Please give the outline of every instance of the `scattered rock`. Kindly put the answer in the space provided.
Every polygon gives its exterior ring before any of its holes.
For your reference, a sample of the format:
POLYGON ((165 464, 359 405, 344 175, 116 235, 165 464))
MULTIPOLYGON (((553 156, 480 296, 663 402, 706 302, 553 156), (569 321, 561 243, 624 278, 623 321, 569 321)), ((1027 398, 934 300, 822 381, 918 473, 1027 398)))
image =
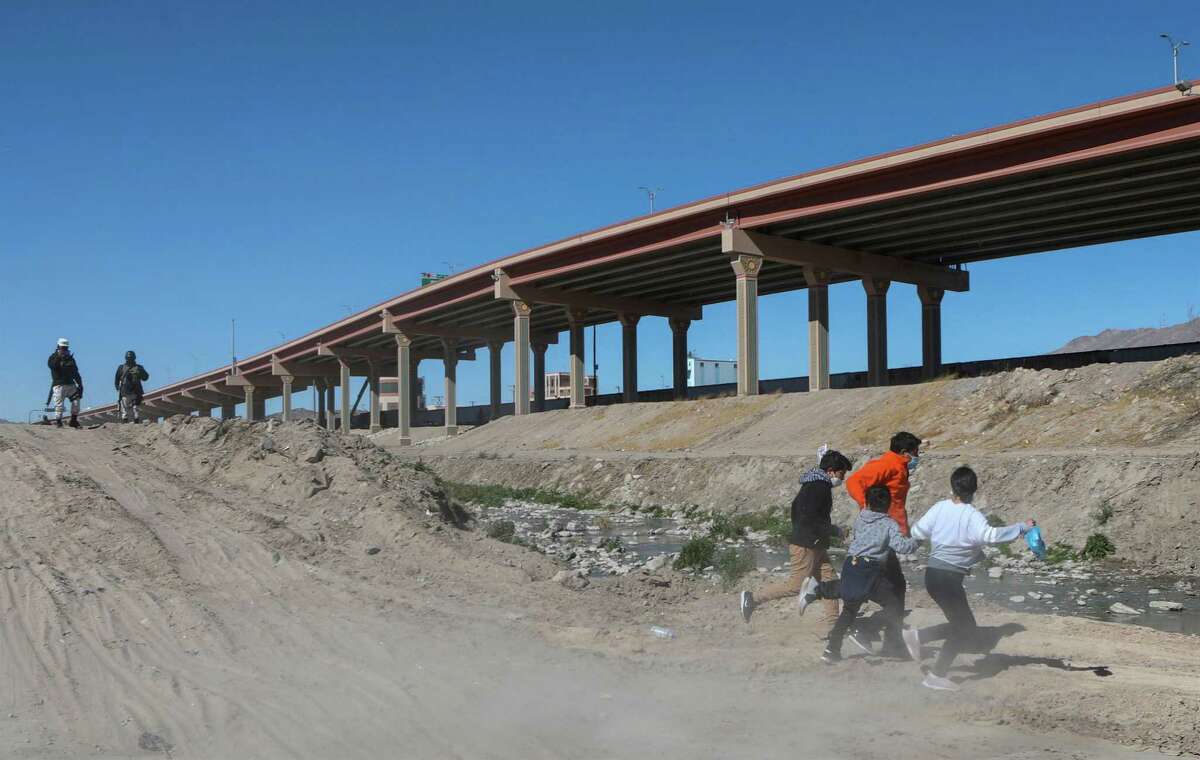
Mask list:
POLYGON ((1165 611, 1181 611, 1185 608, 1182 603, 1174 601, 1157 600, 1149 602, 1149 606, 1152 608, 1165 611))
POLYGON ((995 566, 989 568, 987 572, 989 577, 995 579, 999 579, 1003 577, 1004 573, 1004 567, 995 566))
POLYGON ((372 546, 366 549, 366 555, 375 555, 381 552, 381 548, 377 546, 372 546))
POLYGON ((1122 603, 1118 602, 1113 604, 1109 608, 1110 612, 1115 614, 1130 615, 1139 615, 1143 612, 1122 603))
POLYGON ((1013 603, 1022 603, 1025 601, 1025 597, 1021 595, 1009 596, 1009 601, 1013 603))
POLYGON ((665 568, 669 560, 668 555, 659 555, 646 562, 644 566, 647 570, 656 571, 665 568))

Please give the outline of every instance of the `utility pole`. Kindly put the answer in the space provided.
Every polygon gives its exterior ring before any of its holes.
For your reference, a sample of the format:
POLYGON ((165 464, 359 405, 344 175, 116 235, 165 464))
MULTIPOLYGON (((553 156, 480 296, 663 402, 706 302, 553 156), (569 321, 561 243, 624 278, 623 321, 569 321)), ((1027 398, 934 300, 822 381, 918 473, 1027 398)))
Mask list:
POLYGON ((237 374, 236 341, 236 319, 231 319, 231 374, 237 374))
MULTIPOLYGON (((593 338, 593 348, 592 352, 593 360, 593 376, 592 380, 593 388, 593 396, 598 397, 599 393, 598 370, 597 342, 596 333, 596 325, 593 324, 592 336, 593 338)), ((585 397, 585 405, 586 403, 586 395, 585 397)))
POLYGON ((652 215, 655 211, 655 199, 657 194, 663 190, 662 188, 652 188, 644 186, 639 186, 639 189, 646 193, 649 201, 650 211, 652 215))

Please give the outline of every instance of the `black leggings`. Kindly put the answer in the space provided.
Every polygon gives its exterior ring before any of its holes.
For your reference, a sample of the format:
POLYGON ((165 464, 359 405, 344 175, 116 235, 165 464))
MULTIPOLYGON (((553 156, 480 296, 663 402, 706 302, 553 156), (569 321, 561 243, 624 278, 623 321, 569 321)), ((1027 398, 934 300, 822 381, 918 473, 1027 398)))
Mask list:
MULTIPOLYGON (((868 601, 873 601, 882 608, 873 619, 884 632, 885 653, 897 654, 905 651, 900 633, 903 610, 902 602, 886 576, 886 569, 882 567, 866 597, 853 602, 843 600, 842 609, 829 635, 827 648, 840 654, 844 637, 854 623, 861 608, 868 601)), ((842 579, 819 583, 816 594, 817 598, 834 599, 841 597, 841 587, 851 571, 849 561, 843 566, 842 579)))
POLYGON ((918 632, 921 643, 944 640, 944 644, 932 669, 933 675, 945 677, 951 663, 960 652, 970 648, 976 639, 978 627, 970 607, 963 585, 964 574, 927 566, 925 578, 926 589, 947 619, 946 623, 924 628, 918 632))

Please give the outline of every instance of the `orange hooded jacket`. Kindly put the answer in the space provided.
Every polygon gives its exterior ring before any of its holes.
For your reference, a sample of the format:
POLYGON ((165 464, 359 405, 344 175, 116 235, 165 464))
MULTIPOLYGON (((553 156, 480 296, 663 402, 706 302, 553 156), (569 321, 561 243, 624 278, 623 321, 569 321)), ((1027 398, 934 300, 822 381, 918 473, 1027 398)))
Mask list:
POLYGON ((901 532, 906 536, 910 535, 906 509, 906 498, 910 486, 908 468, 909 455, 888 451, 881 456, 866 463, 859 469, 847 477, 845 484, 847 491, 861 509, 865 508, 866 491, 873 486, 882 485, 888 487, 892 500, 887 514, 898 523, 901 532))

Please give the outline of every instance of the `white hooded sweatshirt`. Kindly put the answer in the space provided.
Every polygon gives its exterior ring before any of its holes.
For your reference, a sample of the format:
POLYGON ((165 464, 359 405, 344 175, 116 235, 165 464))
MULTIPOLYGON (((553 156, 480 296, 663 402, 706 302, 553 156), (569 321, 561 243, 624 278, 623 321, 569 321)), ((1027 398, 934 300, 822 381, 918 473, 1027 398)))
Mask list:
POLYGON ((990 526, 983 514, 969 503, 956 503, 948 498, 937 503, 926 512, 911 529, 911 536, 919 540, 929 540, 931 544, 929 567, 967 574, 971 567, 983 558, 982 546, 1007 543, 1021 536, 1024 532, 1024 523, 1001 527, 990 526))

